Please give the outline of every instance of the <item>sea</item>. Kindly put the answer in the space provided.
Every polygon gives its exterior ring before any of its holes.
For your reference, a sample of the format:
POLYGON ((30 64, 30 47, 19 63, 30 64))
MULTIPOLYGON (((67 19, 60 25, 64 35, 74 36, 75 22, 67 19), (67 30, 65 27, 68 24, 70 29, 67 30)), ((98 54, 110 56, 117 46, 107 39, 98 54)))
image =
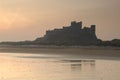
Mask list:
MULTIPOLYGON (((118 56, 117 59, 110 57, 112 58, 107 57, 107 56, 104 58, 98 56, 90 57, 89 56, 83 57, 85 56, 75 54, 69 55, 69 53, 68 53, 64 55, 64 51, 62 51, 62 54, 58 53, 55 54, 49 53, 40 52, 36 53, 22 53, 18 51, 19 52, 12 53, 14 52, 0 52, 0 80, 120 80, 120 60, 118 56), (98 57, 100 58, 97 58, 98 57)), ((100 51, 102 50, 96 50, 95 54, 102 52, 100 51)), ((84 50, 83 49, 80 53, 84 52, 84 50)), ((115 53, 117 52, 115 51, 114 51, 112 52, 115 53)), ((104 52, 104 51, 102 51, 103 54, 104 52)), ((58 51, 59 53, 59 50, 58 51)), ((106 53, 106 50, 105 52, 106 53)), ((117 51, 119 53, 116 54, 120 53, 117 51)))

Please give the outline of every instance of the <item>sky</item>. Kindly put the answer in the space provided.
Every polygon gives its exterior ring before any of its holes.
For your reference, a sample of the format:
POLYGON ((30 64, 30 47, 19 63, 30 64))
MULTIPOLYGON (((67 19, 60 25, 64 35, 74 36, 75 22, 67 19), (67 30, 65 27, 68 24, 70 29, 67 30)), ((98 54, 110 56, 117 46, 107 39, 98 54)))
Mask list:
POLYGON ((16 41, 33 40, 37 38, 37 37, 41 37, 45 35, 46 30, 51 30, 55 28, 62 28, 62 26, 66 26, 70 25, 71 21, 82 21, 84 26, 85 26, 89 27, 90 25, 95 24, 96 26, 96 34, 99 39, 106 40, 111 40, 115 38, 120 39, 120 0, 0 0, 0 41, 16 41))

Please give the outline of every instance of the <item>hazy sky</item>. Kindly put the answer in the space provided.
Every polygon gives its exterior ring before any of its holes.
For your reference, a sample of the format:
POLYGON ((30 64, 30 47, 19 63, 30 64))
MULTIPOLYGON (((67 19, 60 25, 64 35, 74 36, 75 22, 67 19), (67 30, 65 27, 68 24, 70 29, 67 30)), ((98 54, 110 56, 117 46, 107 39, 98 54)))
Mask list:
POLYGON ((96 33, 98 37, 99 38, 105 40, 110 40, 114 38, 119 38, 120 40, 120 0, 0 0, 0 41, 12 41, 29 40, 33 40, 36 38, 44 35, 46 30, 51 30, 55 28, 62 28, 62 26, 66 26, 70 25, 70 22, 73 21, 83 21, 83 25, 88 27, 92 24, 96 24, 97 28, 96 33))

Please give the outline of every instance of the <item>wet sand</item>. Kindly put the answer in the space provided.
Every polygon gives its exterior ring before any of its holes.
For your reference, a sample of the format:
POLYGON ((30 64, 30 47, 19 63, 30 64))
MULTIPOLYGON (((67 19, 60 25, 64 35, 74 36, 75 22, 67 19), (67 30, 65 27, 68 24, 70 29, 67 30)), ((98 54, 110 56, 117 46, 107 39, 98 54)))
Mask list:
POLYGON ((120 48, 106 47, 91 47, 87 46, 89 47, 0 47, 0 53, 22 53, 37 54, 42 54, 40 53, 45 54, 53 54, 57 55, 55 54, 61 55, 77 56, 76 57, 78 56, 82 58, 98 59, 103 59, 116 60, 120 60, 120 48))

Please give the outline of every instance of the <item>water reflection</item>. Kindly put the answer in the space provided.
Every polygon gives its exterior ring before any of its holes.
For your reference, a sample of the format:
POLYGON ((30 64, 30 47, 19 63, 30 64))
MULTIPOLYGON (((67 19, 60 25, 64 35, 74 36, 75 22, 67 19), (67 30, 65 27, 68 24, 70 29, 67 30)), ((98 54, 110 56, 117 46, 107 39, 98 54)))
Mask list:
POLYGON ((63 57, 55 55, 51 55, 29 54, 15 54, 10 53, 6 54, 1 53, 0 56, 0 80, 120 80, 120 69, 119 71, 120 65, 120 61, 108 60, 98 60, 82 58, 66 57, 63 56, 63 57))
POLYGON ((59 62, 66 64, 70 66, 72 72, 73 71, 76 72, 74 71, 78 72, 82 70, 83 71, 87 71, 85 72, 91 71, 91 72, 95 71, 95 65, 96 61, 94 60, 62 60, 59 62))
POLYGON ((82 65, 83 64, 71 64, 70 67, 71 65, 71 70, 74 71, 81 71, 82 65))

